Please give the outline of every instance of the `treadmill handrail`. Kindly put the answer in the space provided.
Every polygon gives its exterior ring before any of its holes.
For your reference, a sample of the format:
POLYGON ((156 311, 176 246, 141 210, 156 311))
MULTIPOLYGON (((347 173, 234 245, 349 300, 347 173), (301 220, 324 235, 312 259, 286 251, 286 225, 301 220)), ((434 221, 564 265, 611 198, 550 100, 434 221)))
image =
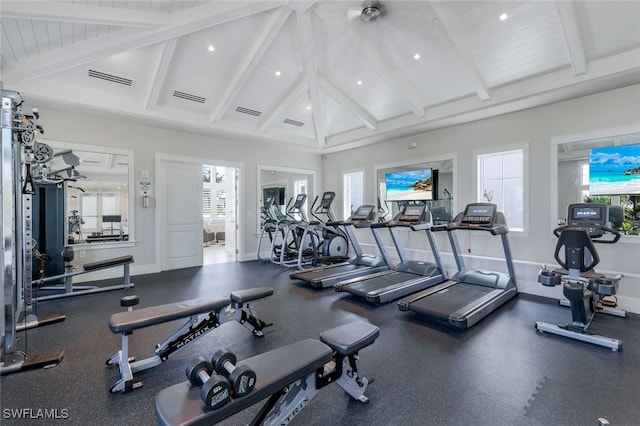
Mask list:
POLYGON ((432 229, 433 226, 429 223, 420 223, 418 224, 413 224, 410 226, 413 231, 425 231, 431 229, 432 229))
POLYGON ((413 225, 418 224, 421 222, 405 221, 395 221, 391 220, 393 221, 382 222, 384 223, 378 223, 372 224, 372 228, 381 228, 388 227, 386 228, 399 227, 410 227, 413 225))
POLYGON ((484 231, 489 232, 493 235, 507 234, 509 231, 507 226, 503 224, 495 224, 491 226, 487 226, 479 224, 463 224, 452 222, 448 224, 446 229, 450 231, 457 230, 484 231))

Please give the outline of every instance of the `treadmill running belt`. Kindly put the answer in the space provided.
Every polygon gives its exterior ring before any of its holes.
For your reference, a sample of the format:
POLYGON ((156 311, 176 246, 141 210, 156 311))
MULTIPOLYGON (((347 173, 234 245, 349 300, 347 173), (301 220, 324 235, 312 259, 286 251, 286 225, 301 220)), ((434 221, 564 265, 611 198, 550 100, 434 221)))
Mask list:
POLYGON ((324 269, 315 271, 309 271, 303 272, 296 276, 296 278, 304 281, 309 282, 320 280, 340 274, 353 271, 368 266, 362 265, 352 264, 348 264, 324 269))
POLYGON ((391 290, 394 285, 401 283, 405 281, 420 278, 420 275, 401 272, 396 272, 389 274, 380 276, 352 284, 347 286, 343 286, 342 291, 348 292, 352 294, 364 297, 368 295, 374 295, 387 290, 391 290))
POLYGON ((457 283, 450 287, 444 289, 427 297, 412 302, 409 309, 420 314, 425 314, 441 320, 448 321, 450 315, 474 301, 495 290, 494 288, 462 283, 457 283))

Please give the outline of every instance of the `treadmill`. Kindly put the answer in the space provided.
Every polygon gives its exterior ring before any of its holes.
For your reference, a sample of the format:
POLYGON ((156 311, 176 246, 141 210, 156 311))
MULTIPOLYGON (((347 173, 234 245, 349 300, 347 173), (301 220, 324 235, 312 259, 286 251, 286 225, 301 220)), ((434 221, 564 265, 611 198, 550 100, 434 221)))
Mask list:
MULTIPOLYGON (((385 303, 441 283, 447 280, 446 272, 438 250, 436 242, 431 231, 432 224, 431 217, 424 204, 411 204, 405 206, 392 221, 370 225, 373 231, 382 228, 387 228, 391 235, 393 243, 399 257, 400 262, 391 270, 339 282, 333 288, 339 292, 347 292, 364 299, 373 304, 385 303), (398 228, 409 228, 413 231, 425 231, 436 263, 413 260, 408 260, 398 234, 398 228)), ((392 264, 386 250, 381 250, 388 264, 392 264)))
POLYGON ((400 300, 398 304, 401 311, 412 311, 439 320, 444 321, 455 327, 462 329, 469 328, 509 300, 517 295, 517 290, 512 256, 507 236, 508 230, 503 213, 497 211, 497 205, 488 203, 474 203, 466 206, 465 211, 459 214, 446 227, 458 271, 450 280, 400 300), (457 230, 482 231, 501 237, 508 274, 492 271, 470 270, 465 267, 456 234, 457 230))
MULTIPOLYGON (((355 253, 355 256, 347 262, 337 264, 321 266, 317 268, 295 271, 290 274, 290 278, 304 281, 313 287, 320 288, 326 288, 331 287, 338 282, 348 279, 382 271, 390 269, 384 258, 368 254, 364 254, 357 239, 354 229, 370 227, 375 217, 375 207, 371 205, 362 205, 356 210, 348 220, 344 221, 327 222, 326 226, 342 226, 348 236, 351 246, 355 253)), ((382 245, 381 241, 375 240, 379 247, 382 245)), ((375 233, 374 237, 379 238, 375 233)))

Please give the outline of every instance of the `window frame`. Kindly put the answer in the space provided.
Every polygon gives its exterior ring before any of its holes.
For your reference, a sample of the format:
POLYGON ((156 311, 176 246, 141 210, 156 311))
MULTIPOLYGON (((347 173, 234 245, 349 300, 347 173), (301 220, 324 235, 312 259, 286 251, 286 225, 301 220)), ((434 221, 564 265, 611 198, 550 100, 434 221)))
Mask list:
MULTIPOLYGON (((481 170, 480 165, 480 160, 483 156, 506 154, 521 151, 522 155, 522 229, 511 227, 508 222, 510 233, 521 236, 528 236, 529 230, 529 141, 521 142, 473 150, 473 174, 475 181, 475 199, 478 202, 487 202, 483 193, 480 174, 481 170)), ((502 210, 500 205, 494 200, 490 202, 498 204, 499 210, 502 210)))

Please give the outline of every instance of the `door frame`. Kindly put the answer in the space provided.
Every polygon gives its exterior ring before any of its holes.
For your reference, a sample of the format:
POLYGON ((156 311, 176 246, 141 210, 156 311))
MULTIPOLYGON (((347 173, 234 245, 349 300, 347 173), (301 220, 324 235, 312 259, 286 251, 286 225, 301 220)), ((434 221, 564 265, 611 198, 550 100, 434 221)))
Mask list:
MULTIPOLYGON (((238 172, 238 180, 236 197, 237 207, 235 210, 236 222, 236 246, 235 261, 238 261, 243 248, 244 237, 242 217, 239 212, 243 212, 244 200, 239 194, 244 194, 244 183, 245 163, 230 161, 220 159, 185 156, 170 154, 156 153, 155 158, 155 181, 158 182, 160 167, 162 162, 178 162, 202 165, 212 165, 237 168, 238 172)), ((162 238, 164 238, 161 227, 163 219, 163 214, 157 203, 154 203, 155 211, 156 230, 155 253, 156 262, 162 271, 163 257, 163 249, 162 238)), ((166 192, 167 188, 161 185, 156 185, 155 191, 157 199, 167 199, 166 192)), ((202 250, 202 246, 198 249, 202 250)))

